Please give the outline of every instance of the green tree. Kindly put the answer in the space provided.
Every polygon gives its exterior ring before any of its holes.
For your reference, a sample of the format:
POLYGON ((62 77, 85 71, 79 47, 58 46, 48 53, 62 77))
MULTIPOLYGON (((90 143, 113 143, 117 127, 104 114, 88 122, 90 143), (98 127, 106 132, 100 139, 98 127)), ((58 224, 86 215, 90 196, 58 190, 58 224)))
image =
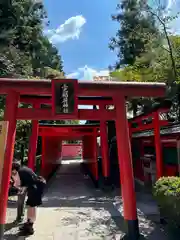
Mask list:
MULTIPOLYGON (((46 13, 42 1, 24 0, 1 0, 0 3, 0 77, 36 78, 48 78, 52 77, 57 78, 64 75, 62 61, 57 49, 55 48, 43 34, 43 26, 48 23, 46 13)), ((21 158, 27 155, 29 138, 31 131, 31 121, 17 121, 17 129, 15 151, 16 156, 21 158)), ((0 97, 0 118, 3 118, 5 100, 4 97, 0 97)), ((64 124, 64 121, 60 122, 64 124)))
POLYGON ((155 17, 156 21, 158 24, 164 39, 165 41, 166 39, 166 47, 164 47, 164 51, 165 49, 169 54, 171 61, 172 69, 174 77, 172 78, 174 78, 171 82, 176 81, 177 76, 176 65, 175 60, 173 54, 173 49, 171 41, 168 30, 168 26, 171 21, 176 19, 177 18, 178 18, 179 13, 173 16, 172 15, 168 15, 164 13, 166 7, 161 5, 160 3, 156 5, 158 6, 154 8, 150 6, 146 1, 142 1, 142 6, 143 6, 145 11, 151 15, 153 17, 155 17))
MULTIPOLYGON (((148 69, 143 67, 143 71, 141 75, 137 66, 135 68, 134 65, 138 58, 142 56, 147 50, 148 39, 141 36, 145 36, 153 33, 157 38, 159 35, 159 30, 156 25, 155 19, 149 13, 145 14, 144 9, 140 1, 136 0, 122 0, 117 6, 117 13, 111 17, 120 24, 120 29, 117 31, 116 36, 111 39, 110 45, 110 49, 117 52, 117 61, 114 67, 115 69, 119 69, 120 79, 124 81, 142 81, 142 77, 147 74, 150 74, 148 69)), ((131 99, 131 105, 133 108, 133 112, 135 116, 138 108, 137 104, 137 100, 131 99)), ((146 61, 146 66, 149 66, 150 62, 146 61)))
POLYGON ((136 0, 122 0, 117 6, 117 14, 112 15, 112 19, 120 24, 120 29, 117 31, 116 36, 111 39, 110 46, 111 50, 117 51, 117 56, 118 58, 115 66, 116 70, 125 65, 132 65, 136 62, 136 57, 139 57, 145 50, 145 46, 147 42, 146 39, 142 38, 140 34, 153 33, 158 34, 158 30, 155 24, 154 18, 148 14, 144 14, 141 7, 140 1, 136 0))
MULTIPOLYGON (((168 51, 160 44, 152 46, 150 50, 144 53, 138 58, 136 60, 133 66, 127 66, 121 69, 111 72, 111 76, 122 81, 127 81, 132 80, 130 81, 157 82, 164 82, 168 84, 172 81, 174 75, 173 72, 171 58, 168 51), (150 63, 147 68, 147 62, 150 63)), ((174 36, 169 36, 171 43, 173 52, 173 56, 175 61, 177 74, 177 78, 176 82, 179 84, 180 76, 180 67, 179 63, 180 53, 180 36, 176 35, 174 36)), ((129 105, 129 109, 135 108, 137 109, 143 106, 145 109, 147 104, 149 106, 151 101, 153 103, 152 99, 140 99, 138 100, 130 101, 129 105), (134 101, 138 102, 138 105, 133 106, 134 101), (146 100, 151 100, 149 101, 146 100)), ((177 118, 178 110, 177 111, 178 104, 174 97, 176 93, 176 88, 168 92, 167 98, 173 98, 172 102, 174 106, 172 114, 177 118)), ((152 42, 148 44, 152 44, 152 42)))
POLYGON ((43 36, 43 26, 46 21, 47 17, 44 8, 43 3, 30 0, 12 0, 10 1, 2 1, 0 4, 0 76, 22 76, 26 77, 31 76, 44 78, 46 72, 45 68, 48 67, 56 70, 60 72, 63 71, 62 61, 57 49, 50 43, 47 37, 43 36))
POLYGON ((54 75, 58 76, 58 75, 62 77, 64 75, 63 68, 63 64, 61 58, 61 57, 58 53, 58 51, 49 41, 46 36, 41 36, 36 44, 36 50, 33 52, 32 57, 32 67, 34 71, 34 75, 37 76, 45 78, 52 74, 48 74, 51 72, 54 75))
POLYGON ((12 0, 10 1, 2 1, 0 7, 0 22, 0 55, 5 57, 3 59, 1 56, 1 73, 8 76, 11 75, 27 76, 32 75, 32 68, 31 59, 33 47, 33 41, 35 44, 38 40, 40 34, 42 34, 42 23, 45 17, 45 14, 42 3, 36 3, 30 0, 12 0), (10 64, 11 68, 9 69, 6 64, 7 60, 10 64), (3 60, 5 60, 5 64, 4 65, 3 60))

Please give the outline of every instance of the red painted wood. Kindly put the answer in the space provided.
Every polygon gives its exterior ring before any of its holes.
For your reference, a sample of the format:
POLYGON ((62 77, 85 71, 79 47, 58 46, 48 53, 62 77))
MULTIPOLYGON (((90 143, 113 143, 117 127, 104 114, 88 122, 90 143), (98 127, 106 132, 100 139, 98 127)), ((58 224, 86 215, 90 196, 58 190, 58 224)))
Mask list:
POLYGON ((79 126, 68 125, 64 125, 62 126, 48 126, 50 127, 44 126, 40 126, 39 129, 39 135, 42 136, 57 136, 59 135, 68 138, 69 136, 69 139, 74 138, 80 138, 85 135, 90 135, 94 134, 94 130, 96 131, 96 135, 98 135, 97 131, 99 128, 98 126, 94 126, 92 125, 91 127, 79 125, 79 126))
POLYGON ((93 162, 93 170, 96 182, 97 181, 99 180, 98 167, 98 149, 96 132, 94 130, 94 135, 91 137, 93 138, 92 141, 92 148, 91 152, 92 150, 93 162))
MULTIPOLYGON (((114 102, 118 111, 104 111, 103 115, 99 110, 78 110, 78 120, 100 120, 104 121, 111 120, 115 120, 116 122, 117 137, 119 161, 120 165, 123 201, 124 209, 124 218, 127 220, 137 220, 135 193, 134 188, 134 183, 132 165, 132 161, 129 140, 128 124, 126 118, 126 110, 124 97, 136 97, 140 96, 149 97, 160 97, 165 95, 166 89, 165 84, 145 83, 105 82, 101 83, 84 81, 78 81, 78 92, 77 97, 84 96, 102 96, 112 97, 121 96, 113 101, 114 102)), ((16 116, 16 108, 14 104, 18 102, 15 94, 13 99, 9 94, 8 97, 9 101, 7 102, 6 109, 7 118, 10 122, 10 129, 8 135, 6 158, 6 164, 4 165, 3 180, 1 183, 0 208, 0 223, 4 224, 6 210, 9 179, 12 159, 12 151, 14 144, 14 139, 16 116)), ((0 79, 0 94, 8 94, 9 91, 16 91, 21 95, 44 96, 42 97, 52 96, 51 87, 51 80, 30 80, 26 79, 22 80, 14 79, 0 79)), ((60 148, 58 148, 56 137, 43 137, 43 144, 42 171, 46 176, 52 169, 53 163, 59 155, 60 148)), ((61 116, 54 117, 51 109, 43 109, 43 110, 20 108, 22 109, 18 109, 17 119, 28 120, 55 120, 66 119, 61 116)), ((88 159, 88 165, 95 179, 98 179, 97 157, 96 150, 96 135, 86 136, 85 144, 83 148, 85 156, 89 157, 88 159), (93 146, 93 152, 92 150, 90 146, 93 146)))
MULTIPOLYGON (((47 109, 41 109, 23 108, 19 108, 18 110, 17 119, 26 120, 43 120, 41 119, 50 120, 58 120, 65 119, 67 120, 72 119, 70 118, 68 119, 68 115, 67 117, 63 116, 53 116, 51 110, 47 109)), ((91 109, 87 110, 83 110, 79 109, 78 112, 78 119, 81 120, 100 120, 98 119, 107 120, 112 120, 116 118, 116 114, 114 109, 114 111, 107 111, 102 115, 100 111, 98 110, 93 110, 91 109)))
POLYGON ((2 173, 2 177, 0 185, 0 225, 5 224, 6 220, 6 212, 8 197, 9 184, 10 180, 12 163, 14 151, 15 136, 16 130, 16 117, 19 100, 19 95, 18 93, 10 90, 6 98, 6 103, 4 119, 5 121, 9 121, 8 132, 7 138, 6 147, 4 158, 5 159, 2 173))
MULTIPOLYGON (((106 82, 100 83, 84 81, 78 81, 78 96, 111 96, 119 94, 123 96, 141 96, 160 97, 165 95, 166 89, 165 84, 144 83, 140 83, 128 82, 129 83, 121 82, 106 82)), ((0 94, 6 94, 10 89, 17 90, 20 94, 39 95, 51 96, 51 80, 30 80, 26 79, 22 80, 14 79, 5 79, 1 78, 0 81, 0 94)))
POLYGON ((121 188, 123 201, 124 217, 127 220, 137 220, 137 212, 135 190, 134 182, 134 178, 132 162, 132 158, 130 142, 129 135, 128 126, 128 122, 126 116, 126 108, 125 101, 124 97, 120 96, 116 98, 115 97, 116 105, 116 111, 117 115, 116 124, 116 136, 117 140, 118 156, 120 171, 121 188))
POLYGON ((178 172, 178 166, 173 166, 165 164, 164 167, 165 176, 175 176, 178 172))
POLYGON ((98 180, 98 173, 97 150, 97 137, 92 135, 93 136, 84 136, 83 139, 83 159, 85 163, 88 167, 91 173, 95 180, 98 180))
POLYGON ((103 176, 107 178, 108 176, 109 178, 109 176, 110 171, 109 166, 110 168, 109 163, 110 165, 109 160, 109 151, 108 140, 107 129, 107 125, 105 121, 100 121, 100 127, 101 147, 102 164, 103 176))
POLYGON ((66 144, 64 145, 63 143, 62 148, 62 156, 61 154, 62 159, 73 159, 82 158, 82 144, 66 144))
POLYGON ((50 173, 52 172, 53 168, 54 168, 59 164, 61 147, 61 138, 59 137, 53 137, 45 136, 47 137, 43 137, 42 152, 42 158, 41 171, 41 175, 47 178, 50 173))
POLYGON ((63 138, 63 140, 77 140, 82 138, 82 136, 92 136, 92 133, 77 133, 69 135, 68 133, 61 135, 59 134, 61 133, 51 132, 53 133, 49 132, 51 133, 46 134, 48 133, 40 133, 39 136, 62 136, 63 138))
MULTIPOLYGON (((30 138, 29 143, 28 161, 28 167, 32 169, 33 171, 35 170, 36 160, 36 151, 37 147, 38 133, 38 129, 39 125, 37 120, 33 120, 32 123, 32 129, 30 138)), ((39 108, 39 104, 34 104, 34 109, 39 108)))
POLYGON ((154 133, 156 154, 156 178, 157 180, 161 177, 163 176, 163 167, 162 150, 161 140, 160 131, 160 125, 159 116, 158 112, 155 112, 153 113, 154 117, 154 133))
MULTIPOLYGON (((33 98, 28 97, 24 97, 24 96, 20 98, 20 102, 22 103, 33 104, 35 103, 42 104, 52 105, 52 100, 48 97, 43 97, 39 99, 37 99, 35 95, 33 98)), ((78 100, 78 105, 102 105, 100 104, 109 105, 113 105, 113 101, 111 100, 95 100, 91 99, 93 100, 78 100)))

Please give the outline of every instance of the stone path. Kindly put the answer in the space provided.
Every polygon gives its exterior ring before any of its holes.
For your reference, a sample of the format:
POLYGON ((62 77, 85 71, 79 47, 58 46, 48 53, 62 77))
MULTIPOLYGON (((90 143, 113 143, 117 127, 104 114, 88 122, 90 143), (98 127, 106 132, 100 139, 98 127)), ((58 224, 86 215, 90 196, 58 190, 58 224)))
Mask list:
MULTIPOLYGON (((59 240, 63 239, 72 240, 116 240, 123 236, 124 228, 123 220, 122 201, 118 191, 116 191, 108 195, 98 190, 94 189, 89 180, 85 180, 81 173, 77 164, 71 165, 63 165, 58 171, 55 177, 50 181, 48 189, 44 197, 44 205, 38 209, 37 221, 35 225, 35 235, 26 238, 17 236, 18 230, 17 226, 14 226, 10 223, 15 219, 16 204, 11 203, 8 209, 7 216, 7 230, 4 239, 13 240, 21 240, 25 239, 34 240, 59 240)), ((152 216, 157 216, 157 210, 155 204, 146 196, 141 194, 137 194, 138 204, 137 203, 141 231, 146 238, 150 240, 170 240, 165 232, 159 226, 150 220, 152 216)))

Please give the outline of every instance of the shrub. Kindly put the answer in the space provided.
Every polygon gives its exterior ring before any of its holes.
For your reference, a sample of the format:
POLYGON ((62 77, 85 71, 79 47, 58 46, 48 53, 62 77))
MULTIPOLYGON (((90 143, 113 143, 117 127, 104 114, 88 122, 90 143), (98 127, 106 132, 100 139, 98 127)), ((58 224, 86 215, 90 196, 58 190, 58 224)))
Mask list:
POLYGON ((161 177, 155 184, 153 188, 153 194, 158 204, 160 212, 161 217, 169 224, 173 227, 180 227, 180 177, 161 177))

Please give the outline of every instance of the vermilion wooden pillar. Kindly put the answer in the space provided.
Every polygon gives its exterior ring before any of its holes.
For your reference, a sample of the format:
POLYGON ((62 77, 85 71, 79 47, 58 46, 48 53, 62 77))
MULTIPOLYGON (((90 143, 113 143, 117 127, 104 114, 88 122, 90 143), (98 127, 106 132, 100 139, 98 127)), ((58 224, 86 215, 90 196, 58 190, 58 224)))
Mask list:
POLYGON ((128 124, 129 133, 130 141, 131 143, 132 139, 132 133, 131 124, 128 124))
POLYGON ((127 239, 130 240, 137 240, 139 237, 139 228, 138 223, 137 212, 135 192, 134 180, 132 160, 131 150, 128 127, 128 123, 126 115, 126 111, 125 98, 122 96, 120 96, 116 98, 115 97, 114 101, 116 108, 116 133, 117 141, 118 155, 120 171, 121 188, 123 201, 124 217, 124 219, 127 225, 127 239))
POLYGON ((61 163, 62 157, 62 143, 63 141, 60 137, 59 139, 59 155, 58 164, 61 163))
POLYGON ((84 137, 82 137, 82 158, 84 161, 84 137))
POLYGON ((85 147, 86 143, 86 138, 84 135, 82 138, 82 155, 83 163, 81 164, 82 168, 81 168, 83 173, 86 175, 87 173, 88 175, 88 168, 86 160, 87 160, 86 157, 86 151, 85 147))
POLYGON ((106 121, 100 121, 100 137, 101 147, 102 163, 103 176, 104 184, 107 185, 108 185, 109 181, 109 148, 108 143, 107 126, 106 121))
MULTIPOLYGON (((28 161, 28 167, 32 169, 33 171, 35 170, 36 160, 36 152, 37 148, 38 132, 38 120, 33 120, 32 123, 32 130, 30 139, 29 144, 28 161)), ((33 107, 34 108, 36 109, 39 108, 39 104, 34 104, 33 107)))
POLYGON ((40 169, 40 173, 43 177, 45 174, 45 140, 46 142, 45 136, 42 136, 42 151, 41 162, 40 169))
POLYGON ((84 164, 83 169, 84 167, 84 173, 89 175, 91 178, 96 188, 97 186, 98 188, 98 170, 97 147, 97 139, 96 132, 93 133, 95 134, 88 136, 84 136, 83 139, 83 156, 84 164))
POLYGON ((94 131, 93 140, 93 159, 94 163, 93 166, 94 168, 95 186, 98 187, 99 174, 98 173, 98 161, 97 146, 97 136, 96 131, 94 131))
POLYGON ((156 155, 156 178, 157 180, 161 177, 163 176, 163 164, 162 153, 162 149, 160 133, 159 116, 159 115, 158 111, 157 111, 153 113, 154 118, 153 122, 154 120, 154 136, 156 155))
POLYGON ((6 103, 4 119, 5 121, 9 121, 8 133, 7 137, 6 148, 4 159, 5 159, 2 174, 2 180, 0 186, 0 240, 3 240, 5 222, 6 220, 6 213, 8 197, 9 185, 13 157, 14 151, 14 147, 16 128, 16 118, 19 100, 19 93, 13 91, 9 91, 8 94, 6 98, 6 103))

